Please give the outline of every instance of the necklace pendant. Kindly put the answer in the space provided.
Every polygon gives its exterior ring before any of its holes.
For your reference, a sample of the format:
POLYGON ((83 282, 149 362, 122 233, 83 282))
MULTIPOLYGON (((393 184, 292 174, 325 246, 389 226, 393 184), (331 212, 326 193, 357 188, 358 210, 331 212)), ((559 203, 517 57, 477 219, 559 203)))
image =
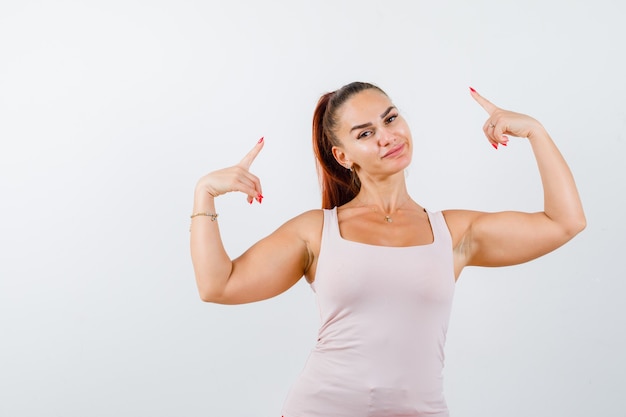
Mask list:
POLYGON ((389 216, 385 216, 385 218, 384 218, 387 223, 392 223, 393 221, 391 217, 389 216))

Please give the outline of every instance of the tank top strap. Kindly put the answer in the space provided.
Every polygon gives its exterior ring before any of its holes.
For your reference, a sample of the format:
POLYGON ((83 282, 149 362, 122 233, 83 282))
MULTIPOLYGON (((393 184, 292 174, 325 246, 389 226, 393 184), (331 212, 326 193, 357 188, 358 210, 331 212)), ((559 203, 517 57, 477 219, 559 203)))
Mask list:
POLYGON ((452 239, 446 222, 442 211, 432 212, 426 209, 425 210, 428 216, 433 234, 434 243, 438 245, 444 245, 447 247, 452 247, 452 239))
POLYGON ((322 237, 325 238, 331 239, 335 241, 341 237, 338 223, 337 210, 336 206, 331 209, 323 209, 324 216, 323 231, 322 237))

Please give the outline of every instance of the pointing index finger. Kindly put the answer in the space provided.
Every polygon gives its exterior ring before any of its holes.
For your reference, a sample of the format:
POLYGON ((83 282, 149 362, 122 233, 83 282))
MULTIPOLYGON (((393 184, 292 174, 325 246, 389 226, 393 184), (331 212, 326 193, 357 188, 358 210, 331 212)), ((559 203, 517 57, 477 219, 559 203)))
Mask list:
POLYGON ((471 95, 485 111, 490 115, 498 109, 498 107, 496 106, 488 100, 480 95, 476 90, 471 87, 470 86, 471 95))
POLYGON ((238 165, 243 167, 249 169, 251 165, 263 147, 264 143, 264 137, 262 137, 248 153, 244 157, 239 163, 238 165))

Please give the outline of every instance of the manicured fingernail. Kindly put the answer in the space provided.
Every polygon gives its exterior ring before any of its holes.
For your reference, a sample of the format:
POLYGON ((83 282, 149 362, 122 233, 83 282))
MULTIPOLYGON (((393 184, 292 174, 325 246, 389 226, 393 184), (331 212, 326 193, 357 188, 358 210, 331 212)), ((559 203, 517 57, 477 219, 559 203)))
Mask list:
POLYGON ((250 197, 248 197, 247 200, 249 204, 252 204, 253 203, 253 199, 250 197))
POLYGON ((498 148, 498 144, 496 143, 492 143, 492 146, 495 147, 493 148, 497 150, 498 148))
POLYGON ((502 142, 502 144, 501 142, 502 146, 507 146, 508 144, 508 142, 502 142))
POLYGON ((473 92, 476 93, 476 90, 472 87, 470 85, 469 89, 473 92))
POLYGON ((262 203, 262 199, 264 198, 262 194, 258 194, 257 199, 258 202, 261 203, 262 203))
POLYGON ((261 137, 258 141, 257 143, 262 143, 264 141, 264 137, 261 137))

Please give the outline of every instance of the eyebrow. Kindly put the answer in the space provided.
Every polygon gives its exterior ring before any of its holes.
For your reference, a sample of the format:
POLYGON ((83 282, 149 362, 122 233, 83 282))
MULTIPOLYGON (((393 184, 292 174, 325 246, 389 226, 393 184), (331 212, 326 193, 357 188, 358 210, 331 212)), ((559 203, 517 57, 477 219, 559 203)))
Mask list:
MULTIPOLYGON (((350 131, 351 132, 355 130, 367 127, 372 126, 372 122, 368 122, 360 125, 356 125, 351 128, 350 131)), ((395 110, 395 106, 389 106, 380 116, 381 119, 385 118, 394 108, 395 110)))

